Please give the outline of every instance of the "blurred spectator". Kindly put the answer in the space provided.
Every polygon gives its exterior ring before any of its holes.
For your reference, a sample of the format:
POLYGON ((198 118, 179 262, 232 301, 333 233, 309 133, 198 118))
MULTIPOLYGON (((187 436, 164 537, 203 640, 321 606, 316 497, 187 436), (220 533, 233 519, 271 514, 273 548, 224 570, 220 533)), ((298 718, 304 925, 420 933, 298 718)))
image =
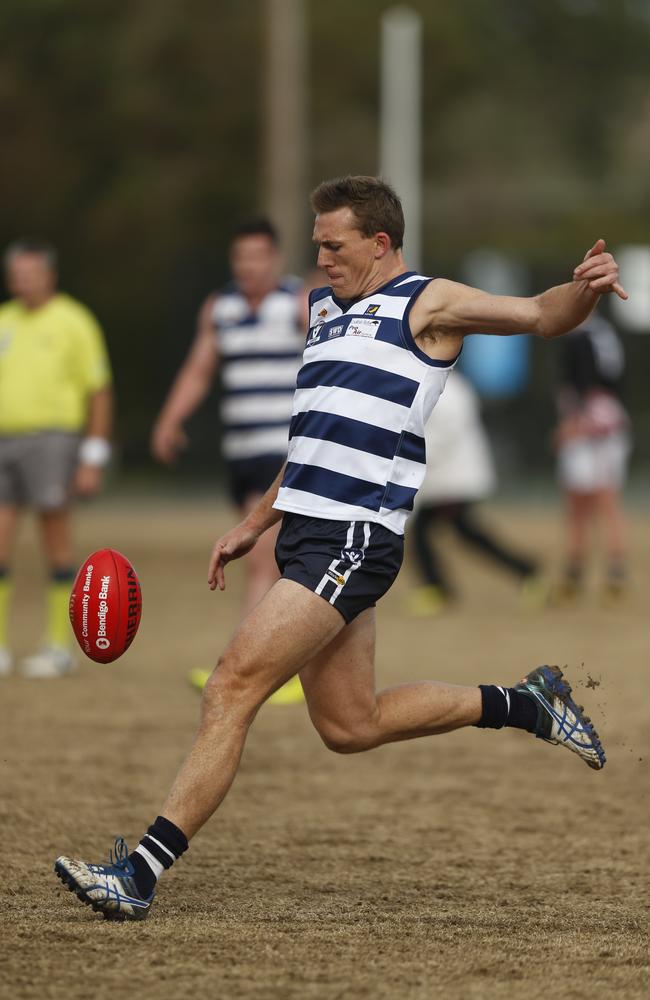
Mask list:
POLYGON ((413 615, 424 616, 439 613, 457 594, 441 563, 434 540, 443 525, 449 525, 467 545, 510 573, 521 582, 524 599, 530 603, 543 603, 545 596, 536 561, 509 548, 488 529, 476 511, 476 503, 490 494, 496 486, 496 475, 490 445, 481 421, 479 398, 469 381, 456 371, 452 371, 425 429, 427 464, 426 476, 418 495, 410 536, 413 556, 425 583, 410 594, 409 607, 413 615))
MULTIPOLYGON (((207 297, 200 310, 195 340, 172 386, 152 431, 152 452, 158 460, 170 465, 188 442, 182 426, 209 392, 219 368, 221 377, 222 452, 228 472, 230 495, 242 518, 250 512, 273 481, 286 458, 296 376, 300 366, 307 324, 307 296, 299 279, 282 276, 282 261, 276 231, 268 220, 261 219, 239 227, 230 244, 230 262, 233 281, 222 290, 207 297)), ((254 607, 279 576, 274 554, 278 525, 264 535, 245 559, 247 575, 242 618, 254 607)), ((199 686, 208 672, 194 672, 194 680, 199 686)))
POLYGON ((604 531, 607 564, 604 597, 609 600, 618 598, 623 592, 626 578, 626 554, 624 520, 621 501, 631 443, 629 418, 618 396, 625 365, 623 346, 616 328, 595 312, 586 322, 563 340, 563 368, 558 400, 559 418, 555 433, 559 482, 564 495, 567 533, 567 560, 563 579, 557 591, 558 602, 573 601, 582 587, 587 557, 591 542, 590 532, 596 519, 601 521, 604 531))
POLYGON ((36 241, 20 241, 9 246, 4 257, 7 287, 14 298, 0 306, 0 676, 8 674, 13 664, 7 641, 7 623, 11 584, 10 566, 12 545, 22 507, 31 506, 38 514, 50 580, 47 593, 47 626, 43 649, 22 661, 21 670, 29 678, 58 677, 72 669, 68 607, 70 589, 75 573, 69 508, 74 494, 91 496, 101 488, 103 467, 109 459, 112 401, 110 369, 102 332, 92 314, 74 299, 57 291, 56 253, 50 245, 36 241))

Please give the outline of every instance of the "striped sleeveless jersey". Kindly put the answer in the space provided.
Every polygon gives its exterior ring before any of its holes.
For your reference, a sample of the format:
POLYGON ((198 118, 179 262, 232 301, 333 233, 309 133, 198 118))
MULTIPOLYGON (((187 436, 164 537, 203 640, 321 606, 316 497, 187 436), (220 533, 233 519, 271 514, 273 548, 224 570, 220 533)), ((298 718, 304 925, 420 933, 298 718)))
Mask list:
POLYGON ((281 510, 324 519, 376 522, 401 535, 426 469, 424 426, 442 391, 453 362, 434 361, 419 349, 409 329, 408 316, 414 301, 431 279, 406 271, 366 297, 352 302, 337 301, 330 288, 315 289, 310 296, 310 326, 294 399, 286 472, 274 506, 281 510))
POLYGON ((267 295, 255 313, 251 312, 248 302, 235 285, 230 285, 217 297, 212 313, 221 361, 222 402, 221 407, 223 456, 229 460, 252 459, 264 456, 286 456, 293 396, 304 340, 299 294, 301 286, 297 279, 287 278, 283 283, 267 295))

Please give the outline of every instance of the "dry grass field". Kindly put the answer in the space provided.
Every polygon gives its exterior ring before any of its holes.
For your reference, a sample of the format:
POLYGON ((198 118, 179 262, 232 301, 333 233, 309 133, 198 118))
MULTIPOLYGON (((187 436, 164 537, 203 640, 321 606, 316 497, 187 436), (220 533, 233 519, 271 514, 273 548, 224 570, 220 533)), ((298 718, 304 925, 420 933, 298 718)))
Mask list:
MULTIPOLYGON (((449 555, 465 597, 463 606, 434 620, 412 620, 403 611, 410 576, 407 567, 379 608, 378 681, 382 686, 427 676, 467 683, 511 683, 542 661, 562 664, 601 733, 609 757, 604 773, 592 772, 574 756, 517 732, 466 731, 341 758, 324 749, 302 705, 264 706, 251 732, 238 779, 218 816, 198 835, 190 851, 163 882, 151 918, 144 924, 109 924, 78 903, 56 880, 51 865, 60 852, 100 861, 120 833, 133 845, 156 813, 191 738, 199 700, 184 679, 189 668, 213 662, 236 620, 241 569, 232 566, 226 594, 210 594, 204 579, 211 542, 230 521, 227 511, 185 498, 174 502, 107 500, 78 513, 79 555, 106 544, 121 549, 132 559, 143 581, 144 609, 140 633, 124 659, 104 668, 85 660, 74 675, 56 682, 25 681, 16 675, 0 683, 0 829, 3 859, 0 883, 0 997, 76 1000, 125 996, 161 1000, 203 997, 299 1000, 466 998, 640 998, 650 996, 648 833, 650 814, 649 641, 650 533, 640 514, 632 517, 634 564, 632 593, 618 608, 602 608, 594 588, 576 608, 529 612, 520 606, 514 584, 456 549, 449 555)), ((38 643, 41 572, 31 528, 20 539, 13 637, 19 655, 38 643)), ((556 511, 494 508, 491 520, 556 564, 561 552, 556 511)))

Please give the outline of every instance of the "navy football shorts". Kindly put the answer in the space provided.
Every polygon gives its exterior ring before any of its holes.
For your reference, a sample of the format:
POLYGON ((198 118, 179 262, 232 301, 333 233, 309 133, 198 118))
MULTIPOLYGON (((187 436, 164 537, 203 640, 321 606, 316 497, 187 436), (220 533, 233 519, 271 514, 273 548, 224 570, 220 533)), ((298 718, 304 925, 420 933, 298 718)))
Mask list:
POLYGON ((228 474, 230 496, 235 506, 241 507, 253 497, 257 497, 264 494, 271 485, 286 460, 286 456, 272 455, 263 455, 252 458, 237 460, 230 460, 226 463, 228 474))
POLYGON ((389 589, 397 576, 403 560, 404 538, 376 523, 364 521, 339 521, 308 517, 288 512, 284 514, 275 550, 276 561, 283 578, 292 580, 304 586, 332 604, 348 624, 365 609, 372 607, 389 589))

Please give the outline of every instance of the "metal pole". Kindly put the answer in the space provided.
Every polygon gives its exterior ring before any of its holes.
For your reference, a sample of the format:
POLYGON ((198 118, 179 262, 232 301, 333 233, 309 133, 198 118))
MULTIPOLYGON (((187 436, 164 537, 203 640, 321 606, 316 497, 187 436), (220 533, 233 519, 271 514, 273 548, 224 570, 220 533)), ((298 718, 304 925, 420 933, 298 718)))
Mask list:
POLYGON ((380 169, 383 177, 394 186, 403 203, 406 224, 405 257, 409 268, 419 269, 421 265, 422 201, 421 152, 421 48, 422 28, 420 15, 409 8, 399 6, 390 9, 382 16, 381 77, 380 169))
POLYGON ((306 29, 304 0, 266 0, 266 69, 263 100, 264 124, 263 202, 265 209, 279 228, 282 238, 285 257, 289 268, 296 270, 303 268, 305 257, 305 228, 307 215, 306 194, 306 29))

